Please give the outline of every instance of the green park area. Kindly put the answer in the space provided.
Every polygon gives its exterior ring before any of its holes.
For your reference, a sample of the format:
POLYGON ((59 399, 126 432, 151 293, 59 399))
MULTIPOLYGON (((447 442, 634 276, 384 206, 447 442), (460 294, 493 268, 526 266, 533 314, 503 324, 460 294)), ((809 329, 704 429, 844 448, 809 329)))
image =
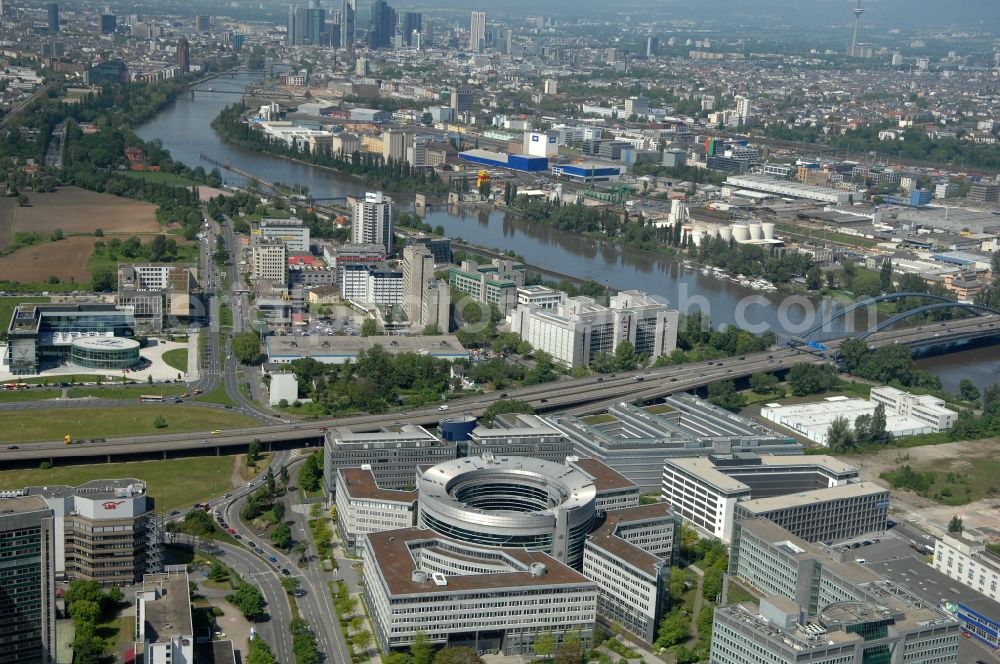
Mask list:
POLYGON ((149 494, 154 498, 158 510, 165 512, 187 507, 210 498, 214 487, 216 494, 229 490, 234 466, 242 461, 243 457, 221 456, 105 464, 64 466, 45 470, 37 469, 0 471, 0 489, 12 489, 26 486, 63 484, 75 486, 96 479, 119 478, 136 478, 146 482, 149 494))
POLYGON ((164 362, 173 368, 181 372, 186 372, 188 368, 188 348, 178 348, 167 351, 163 354, 162 358, 164 362))
POLYGON ((108 438, 137 435, 180 433, 251 426, 256 423, 254 419, 224 410, 182 405, 138 404, 134 406, 91 407, 42 410, 26 410, 17 414, 8 425, 0 429, 0 443, 11 443, 60 440, 67 434, 75 439, 101 437, 108 438), (166 424, 160 428, 155 424, 166 424), (162 416, 162 423, 156 420, 162 416))

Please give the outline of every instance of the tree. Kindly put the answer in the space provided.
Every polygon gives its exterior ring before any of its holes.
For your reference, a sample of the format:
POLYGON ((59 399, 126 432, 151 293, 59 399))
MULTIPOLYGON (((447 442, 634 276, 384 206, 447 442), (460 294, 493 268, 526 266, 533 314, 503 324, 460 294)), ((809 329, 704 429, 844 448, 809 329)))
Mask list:
POLYGON ((879 281, 879 285, 882 293, 888 293, 892 291, 893 283, 893 265, 890 258, 885 258, 880 269, 879 281))
POLYGON ((282 466, 279 472, 279 480, 282 484, 287 486, 289 482, 289 476, 286 464, 282 466))
POLYGON ((79 600, 72 603, 69 608, 69 614, 75 623, 86 623, 95 624, 100 620, 101 614, 100 603, 90 600, 79 600))
POLYGON ((411 659, 407 654, 397 651, 393 651, 381 657, 382 664, 411 664, 411 659))
POLYGON ((822 286, 822 273, 819 267, 814 265, 807 272, 805 277, 807 286, 810 290, 819 290, 822 286))
POLYGON ((214 561, 212 564, 208 573, 208 578, 215 582, 221 582, 226 581, 229 577, 229 572, 227 568, 217 561, 214 561))
POLYGON ((286 523, 279 523, 271 532, 269 537, 272 543, 279 548, 286 550, 291 546, 292 540, 290 528, 286 523))
POLYGON ((794 396, 802 396, 829 391, 836 385, 838 379, 834 368, 828 365, 796 364, 788 371, 787 380, 794 396))
POLYGON ((165 428, 168 426, 167 420, 162 415, 158 415, 153 419, 153 424, 154 428, 160 429, 165 428))
POLYGON ((883 440, 888 436, 886 428, 887 424, 886 410, 884 403, 879 403, 876 407, 873 413, 869 431, 870 440, 874 442, 879 442, 883 440))
MULTIPOLYGON (((980 398, 980 394, 979 390, 972 381, 964 377, 959 384, 959 393, 962 398, 967 401, 977 402, 980 398)), ((995 256, 1000 255, 999 251, 995 256)))
POLYGON ((691 618, 679 608, 675 608, 661 621, 658 630, 657 646, 667 648, 674 646, 685 641, 690 637, 691 627, 691 618))
POLYGON ((706 600, 714 602, 722 591, 724 570, 714 566, 705 570, 702 582, 702 590, 703 596, 706 600))
POLYGON ((61 228, 56 228, 51 235, 51 239, 54 241, 58 241, 64 239, 64 234, 61 228))
POLYGON ((376 321, 371 318, 367 318, 362 322, 361 332, 361 336, 365 337, 378 335, 378 327, 376 321))
POLYGON ((850 450, 854 448, 856 442, 854 434, 846 417, 838 417, 832 421, 828 429, 827 438, 827 446, 833 451, 841 452, 850 450))
POLYGON ((263 639, 259 637, 254 639, 250 643, 248 656, 246 658, 246 664, 275 664, 275 658, 269 646, 263 639))
POLYGON ((582 664, 585 660, 585 654, 579 638, 573 638, 567 635, 563 640, 556 652, 554 660, 555 664, 582 664))
POLYGON ((113 608, 125 601, 125 596, 123 591, 119 587, 115 586, 108 591, 106 595, 106 601, 110 604, 109 608, 113 608))
POLYGON ((237 360, 243 364, 248 365, 258 364, 261 358, 259 338, 257 334, 252 332, 242 332, 234 336, 232 344, 232 350, 237 360))
POLYGON ((323 476, 323 471, 322 454, 317 452, 306 458, 300 471, 299 476, 299 485, 306 491, 314 491, 318 490, 323 476))
POLYGON ((110 292, 116 289, 117 286, 115 273, 111 270, 107 269, 95 270, 92 277, 92 290, 99 292, 110 292))
POLYGON ((262 442, 258 439, 253 439, 249 444, 246 458, 248 466, 253 466, 260 457, 262 449, 262 442))
POLYGON ((433 649, 424 631, 418 631, 414 636, 413 642, 410 648, 410 652, 412 664, 432 664, 433 656, 433 649))
POLYGON ((755 393, 762 394, 770 392, 779 382, 777 377, 771 374, 763 373, 755 373, 750 376, 749 383, 752 389, 755 393))
POLYGON ((238 608, 246 619, 252 622, 256 622, 263 614, 264 600, 259 590, 255 587, 245 582, 241 582, 234 593, 231 595, 227 596, 227 600, 238 608))
POLYGON ((745 402, 743 395, 736 391, 735 385, 734 381, 717 381, 708 385, 707 395, 710 402, 722 408, 735 411, 740 409, 745 402))
POLYGON ((483 664, 481 657, 471 648, 463 646, 457 646, 455 647, 446 647, 438 651, 434 657, 433 664, 483 664))
POLYGON ((551 632, 543 632, 536 638, 533 646, 535 654, 546 659, 552 656, 555 651, 555 639, 551 632))
POLYGON ((949 522, 947 527, 948 533, 953 534, 961 534, 964 529, 964 524, 963 519, 956 515, 954 515, 949 522))

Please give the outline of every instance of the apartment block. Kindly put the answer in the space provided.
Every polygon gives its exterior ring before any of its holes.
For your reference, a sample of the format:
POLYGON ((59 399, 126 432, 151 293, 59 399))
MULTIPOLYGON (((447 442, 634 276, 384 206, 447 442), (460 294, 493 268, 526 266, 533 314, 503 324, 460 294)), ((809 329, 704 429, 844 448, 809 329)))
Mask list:
POLYGON ((392 255, 394 250, 393 221, 393 214, 394 206, 391 200, 380 192, 368 192, 363 200, 349 200, 353 205, 352 236, 352 244, 379 244, 384 248, 386 255, 392 255))
POLYGON ((417 491, 411 491, 387 489, 380 487, 368 465, 356 468, 338 468, 336 472, 336 490, 337 528, 348 552, 354 555, 361 555, 363 551, 363 540, 368 534, 390 530, 406 528, 416 525, 416 509, 417 491))
POLYGON ((260 282, 268 282, 276 286, 285 287, 288 282, 288 246, 281 240, 261 238, 253 242, 251 253, 252 275, 254 280, 260 282))

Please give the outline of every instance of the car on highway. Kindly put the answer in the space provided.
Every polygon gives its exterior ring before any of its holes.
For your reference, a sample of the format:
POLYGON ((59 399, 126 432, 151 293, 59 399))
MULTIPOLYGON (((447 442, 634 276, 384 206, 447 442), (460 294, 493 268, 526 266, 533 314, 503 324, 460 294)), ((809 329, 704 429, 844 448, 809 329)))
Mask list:
POLYGON ((286 576, 290 576, 291 574, 291 572, 286 568, 282 568, 281 571, 282 574, 286 576))
POLYGON ((277 557, 273 555, 269 555, 267 559, 271 562, 273 563, 277 563, 278 561, 277 557))
POLYGON ((213 430, 210 432, 214 435, 217 435, 222 433, 222 430, 217 429, 213 430))
POLYGON ((19 446, 17 445, 8 445, 7 448, 9 450, 15 450, 19 449, 19 446))
POLYGON ((440 411, 445 411, 449 409, 449 406, 447 405, 442 405, 438 407, 439 412, 440 411))

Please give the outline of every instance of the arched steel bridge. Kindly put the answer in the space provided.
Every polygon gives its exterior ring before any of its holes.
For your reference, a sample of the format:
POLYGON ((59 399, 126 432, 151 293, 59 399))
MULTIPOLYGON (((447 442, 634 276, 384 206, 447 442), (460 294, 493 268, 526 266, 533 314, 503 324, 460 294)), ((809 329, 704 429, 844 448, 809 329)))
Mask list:
POLYGON ((879 323, 874 326, 855 335, 857 339, 863 339, 877 332, 885 329, 902 320, 931 311, 955 308, 971 311, 978 315, 985 313, 1000 315, 1000 310, 993 309, 985 306, 959 302, 944 296, 915 292, 897 292, 872 297, 852 304, 833 313, 800 335, 791 339, 791 345, 808 343, 811 336, 817 332, 826 328, 836 321, 843 318, 857 310, 875 305, 881 302, 911 298, 917 298, 935 301, 935 304, 921 306, 899 314, 879 323))

